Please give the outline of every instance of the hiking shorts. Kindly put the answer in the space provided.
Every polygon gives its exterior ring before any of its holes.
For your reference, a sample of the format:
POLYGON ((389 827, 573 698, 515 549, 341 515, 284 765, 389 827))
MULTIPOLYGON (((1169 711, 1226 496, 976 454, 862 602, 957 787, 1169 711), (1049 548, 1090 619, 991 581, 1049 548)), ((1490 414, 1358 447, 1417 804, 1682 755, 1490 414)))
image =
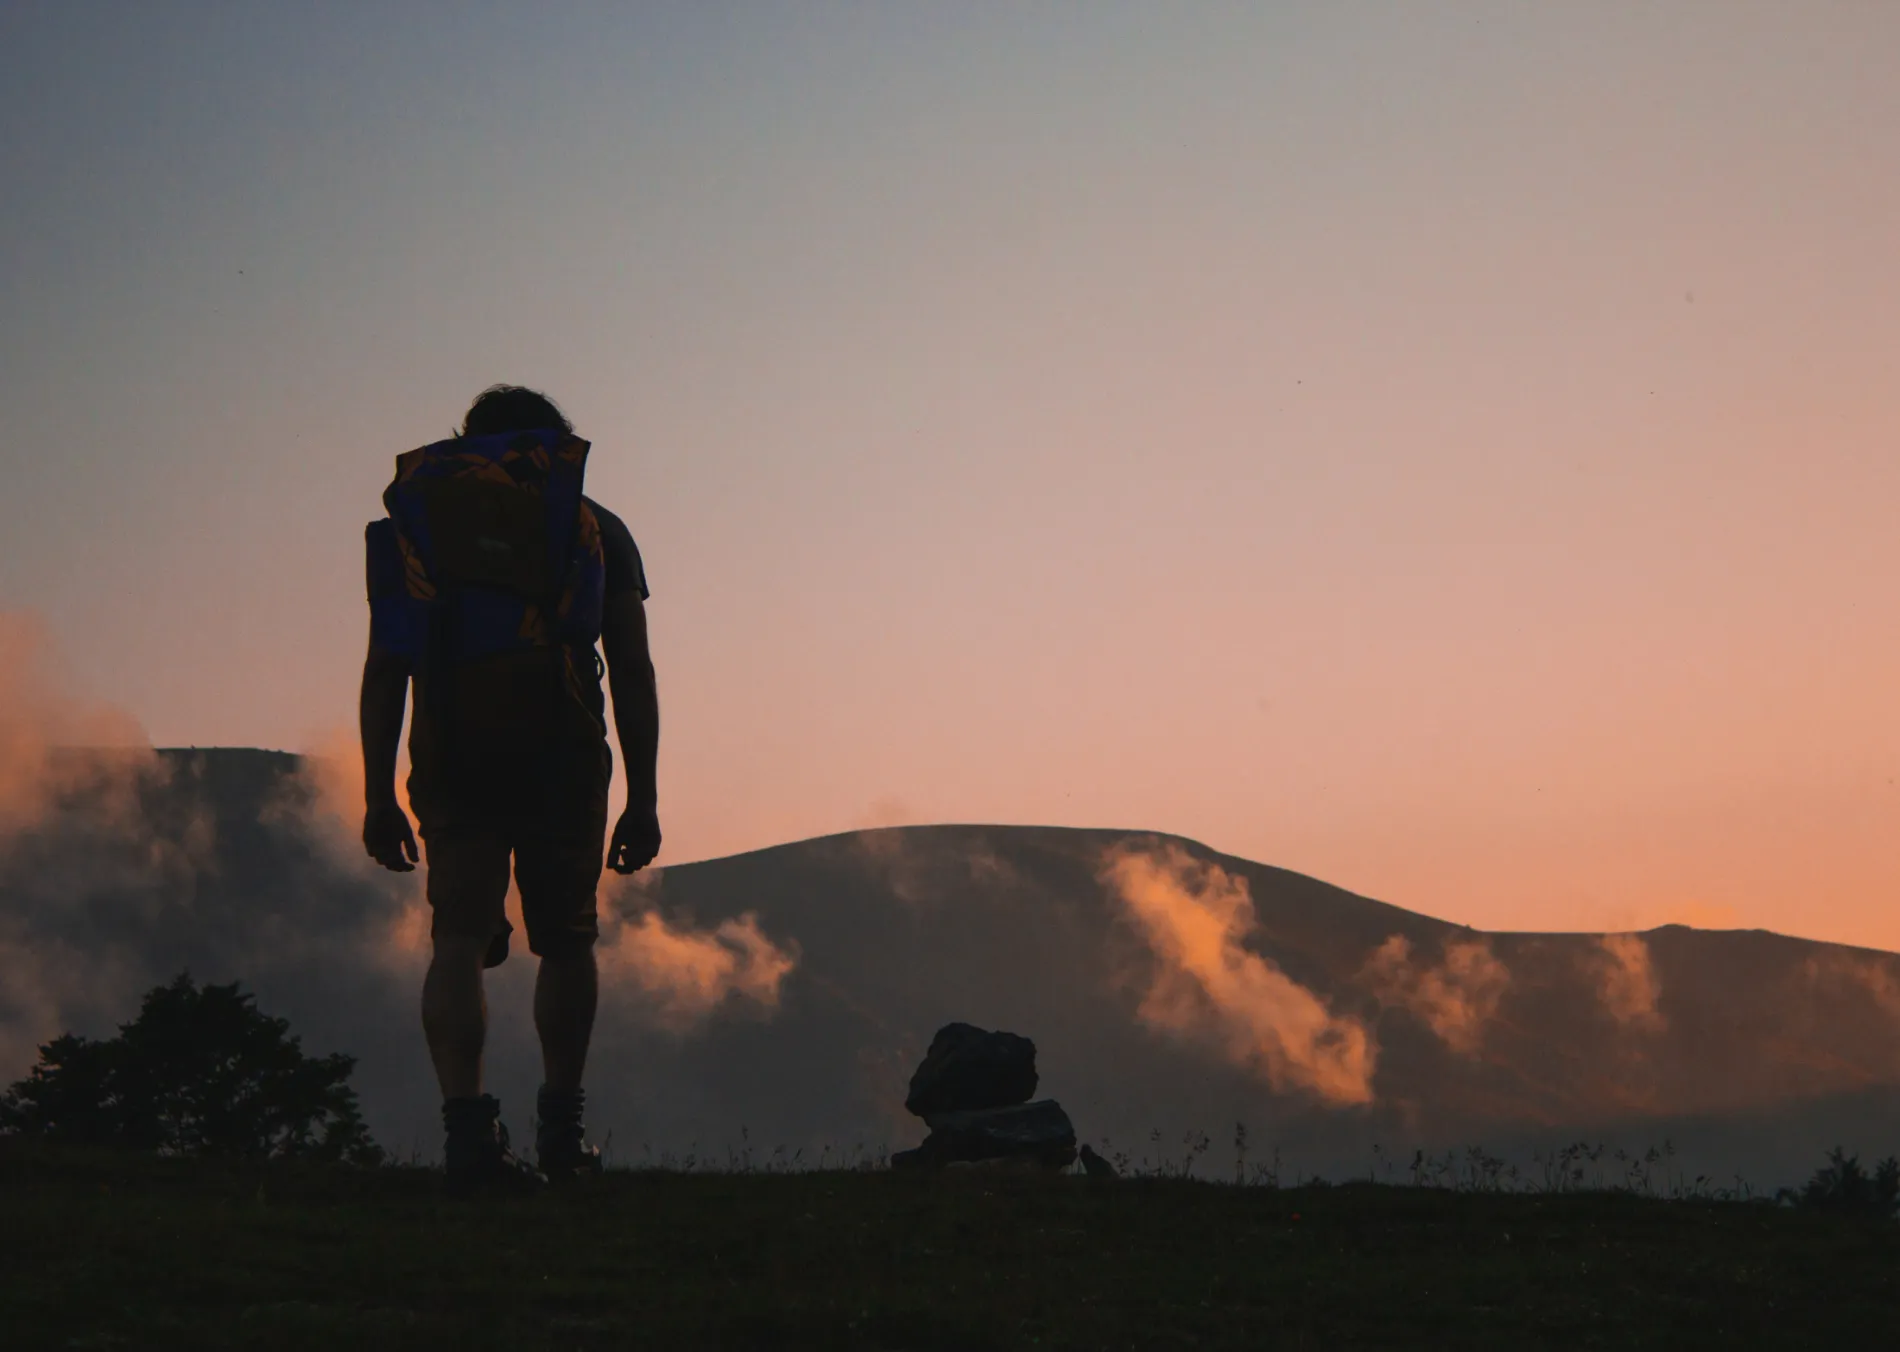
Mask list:
POLYGON ((541 831, 509 832, 501 829, 455 830, 425 834, 428 899, 432 909, 432 935, 462 936, 490 941, 489 966, 497 965, 506 953, 506 939, 513 929, 504 912, 511 870, 518 888, 529 950, 538 957, 561 956, 587 951, 598 939, 597 889, 604 862, 604 821, 601 830, 551 834, 541 831))
POLYGON ((437 687, 418 679, 411 723, 409 792, 427 858, 427 893, 433 912, 432 933, 492 939, 488 966, 502 961, 511 927, 504 916, 511 871, 518 888, 530 952, 543 957, 584 950, 598 939, 596 893, 604 862, 612 757, 605 740, 603 695, 592 664, 550 665, 560 654, 533 650, 453 669, 454 681, 437 687), (557 673, 566 680, 567 699, 548 697, 557 673))

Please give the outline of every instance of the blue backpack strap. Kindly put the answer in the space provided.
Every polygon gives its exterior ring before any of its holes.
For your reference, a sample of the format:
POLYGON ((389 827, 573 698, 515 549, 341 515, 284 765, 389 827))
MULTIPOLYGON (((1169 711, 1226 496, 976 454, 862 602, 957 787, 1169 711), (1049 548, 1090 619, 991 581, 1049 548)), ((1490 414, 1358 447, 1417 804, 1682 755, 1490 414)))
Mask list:
POLYGON ((576 536, 568 578, 563 591, 558 618, 563 641, 577 646, 590 647, 600 638, 603 624, 605 580, 605 555, 599 520, 591 506, 583 500, 579 507, 576 536))
POLYGON ((555 571, 550 575, 562 579, 555 601, 552 641, 577 646, 590 646, 600 638, 604 592, 605 566, 598 519, 583 496, 585 469, 590 443, 568 434, 549 446, 551 455, 547 505, 550 523, 550 550, 555 571))

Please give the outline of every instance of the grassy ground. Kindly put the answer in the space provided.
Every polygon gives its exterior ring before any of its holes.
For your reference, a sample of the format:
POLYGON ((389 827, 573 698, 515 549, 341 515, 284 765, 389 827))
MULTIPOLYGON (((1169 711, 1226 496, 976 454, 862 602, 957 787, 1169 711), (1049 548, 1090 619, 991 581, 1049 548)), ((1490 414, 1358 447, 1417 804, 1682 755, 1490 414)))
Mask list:
POLYGON ((1900 1227, 1745 1203, 1654 1201, 1612 1194, 1505 1195, 1360 1185, 1272 1190, 1160 1180, 1101 1182, 968 1170, 933 1177, 886 1173, 700 1174, 620 1173, 562 1195, 498 1202, 449 1202, 431 1173, 220 1166, 41 1151, 0 1140, 0 1343, 9 1348, 328 1347, 598 1348, 602 1347, 1095 1348, 1893 1346, 1900 1337, 1900 1227))

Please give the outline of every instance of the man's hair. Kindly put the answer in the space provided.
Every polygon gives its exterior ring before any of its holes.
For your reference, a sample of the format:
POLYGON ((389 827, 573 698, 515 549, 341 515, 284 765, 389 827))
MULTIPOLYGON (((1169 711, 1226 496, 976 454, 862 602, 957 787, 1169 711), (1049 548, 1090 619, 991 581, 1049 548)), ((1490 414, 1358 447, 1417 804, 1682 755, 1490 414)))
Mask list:
POLYGON ((516 431, 532 431, 550 429, 572 432, 572 426, 553 401, 539 392, 519 386, 496 384, 481 392, 467 410, 461 433, 463 437, 481 437, 516 431))

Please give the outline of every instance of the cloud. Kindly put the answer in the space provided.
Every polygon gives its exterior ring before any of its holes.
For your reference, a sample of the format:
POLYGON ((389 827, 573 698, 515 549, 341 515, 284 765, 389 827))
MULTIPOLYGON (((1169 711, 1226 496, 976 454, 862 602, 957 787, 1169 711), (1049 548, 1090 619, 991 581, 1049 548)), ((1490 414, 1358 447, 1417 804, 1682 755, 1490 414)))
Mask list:
POLYGON ((629 981, 659 1024, 675 1031, 687 1030, 731 1002, 751 1006, 755 1012, 776 1012, 783 980, 798 964, 797 945, 778 946, 761 931, 756 913, 748 911, 706 930, 672 922, 654 905, 622 920, 612 907, 603 907, 602 934, 597 950, 603 981, 629 981))
MULTIPOLYGON (((403 974, 414 973, 430 954, 431 915, 425 894, 426 869, 420 864, 413 873, 394 873, 370 859, 361 841, 366 798, 360 741, 353 730, 339 725, 313 738, 261 811, 261 820, 298 832, 323 851, 340 874, 360 879, 390 901, 364 941, 371 958, 403 974)), ((407 751, 400 751, 395 786, 399 805, 414 824, 408 798, 407 751)))
POLYGON ((14 916, 0 916, 0 1090, 25 1073, 36 1060, 39 1047, 66 1030, 65 1012, 97 1005, 101 992, 116 991, 128 982, 123 953, 99 952, 56 939, 40 939, 14 916))
POLYGON ((160 808, 179 767, 152 751, 135 719, 119 709, 77 698, 44 621, 31 612, 0 612, 0 1084, 29 1066, 40 1044, 65 1029, 74 1011, 98 1009, 116 995, 136 957, 101 924, 119 894, 163 888, 186 895, 216 867, 216 830, 211 816, 188 805, 160 808))
POLYGON ((974 838, 968 848, 949 852, 922 844, 930 836, 905 826, 876 826, 852 832, 843 838, 843 848, 868 872, 906 904, 921 906, 956 900, 972 888, 991 890, 1020 886, 1021 880, 1015 868, 974 838))
POLYGON ((0 612, 0 842, 40 824, 65 801, 83 801, 95 816, 128 813, 142 778, 157 771, 156 759, 135 719, 115 707, 76 699, 44 622, 33 612, 0 612))
POLYGON ((1410 941, 1402 935, 1392 935, 1375 951, 1362 970, 1361 978, 1385 1004, 1405 1008, 1424 1021, 1449 1048, 1465 1055, 1474 1055, 1481 1044, 1485 1026, 1493 1017, 1510 982, 1510 973, 1484 940, 1458 940, 1446 943, 1438 965, 1414 964, 1410 941))
MULTIPOLYGON (((155 751, 130 714, 79 697, 43 622, 29 613, 0 613, 0 1086, 26 1073, 42 1043, 66 1030, 101 1036, 135 1012, 139 992, 186 969, 206 980, 242 980, 314 1041, 364 1053, 371 1063, 391 1044, 389 1029, 413 1024, 413 960, 400 981, 384 961, 404 938, 405 898, 360 853, 360 778, 348 785, 356 755, 300 764, 270 752, 155 751)), ((414 1079, 410 1065, 397 1064, 388 1078, 414 1079)))
POLYGON ((1859 956, 1844 952, 1831 952, 1808 957, 1803 965, 1803 973, 1810 985, 1836 991, 1851 990, 1864 994, 1879 1012, 1891 1019, 1900 1020, 1900 963, 1888 956, 1859 956))
POLYGON ((1300 1089, 1338 1105, 1370 1102, 1376 1052, 1359 1020, 1333 1014, 1321 997, 1287 977, 1273 962, 1245 948, 1244 940, 1257 926, 1248 884, 1214 865, 1199 862, 1177 845, 1159 849, 1117 848, 1106 856, 1100 874, 1140 928, 1159 964, 1137 1011, 1140 1020, 1152 1026, 1213 1041, 1234 1062, 1265 1077, 1276 1090, 1300 1089))
MULTIPOLYGON (((421 892, 422 871, 400 875, 381 868, 367 853, 361 841, 365 810, 364 770, 359 738, 353 729, 335 725, 305 742, 290 773, 284 776, 260 810, 265 821, 302 831, 327 851, 332 863, 347 872, 421 892)), ((409 803, 407 747, 400 747, 395 785, 398 804, 414 825, 415 817, 409 803)))
POLYGON ((1607 1012, 1623 1027, 1660 1032, 1667 1024, 1659 1009, 1660 982, 1654 971, 1647 941, 1637 933, 1604 934, 1596 941, 1601 959, 1592 964, 1599 998, 1607 1012))

